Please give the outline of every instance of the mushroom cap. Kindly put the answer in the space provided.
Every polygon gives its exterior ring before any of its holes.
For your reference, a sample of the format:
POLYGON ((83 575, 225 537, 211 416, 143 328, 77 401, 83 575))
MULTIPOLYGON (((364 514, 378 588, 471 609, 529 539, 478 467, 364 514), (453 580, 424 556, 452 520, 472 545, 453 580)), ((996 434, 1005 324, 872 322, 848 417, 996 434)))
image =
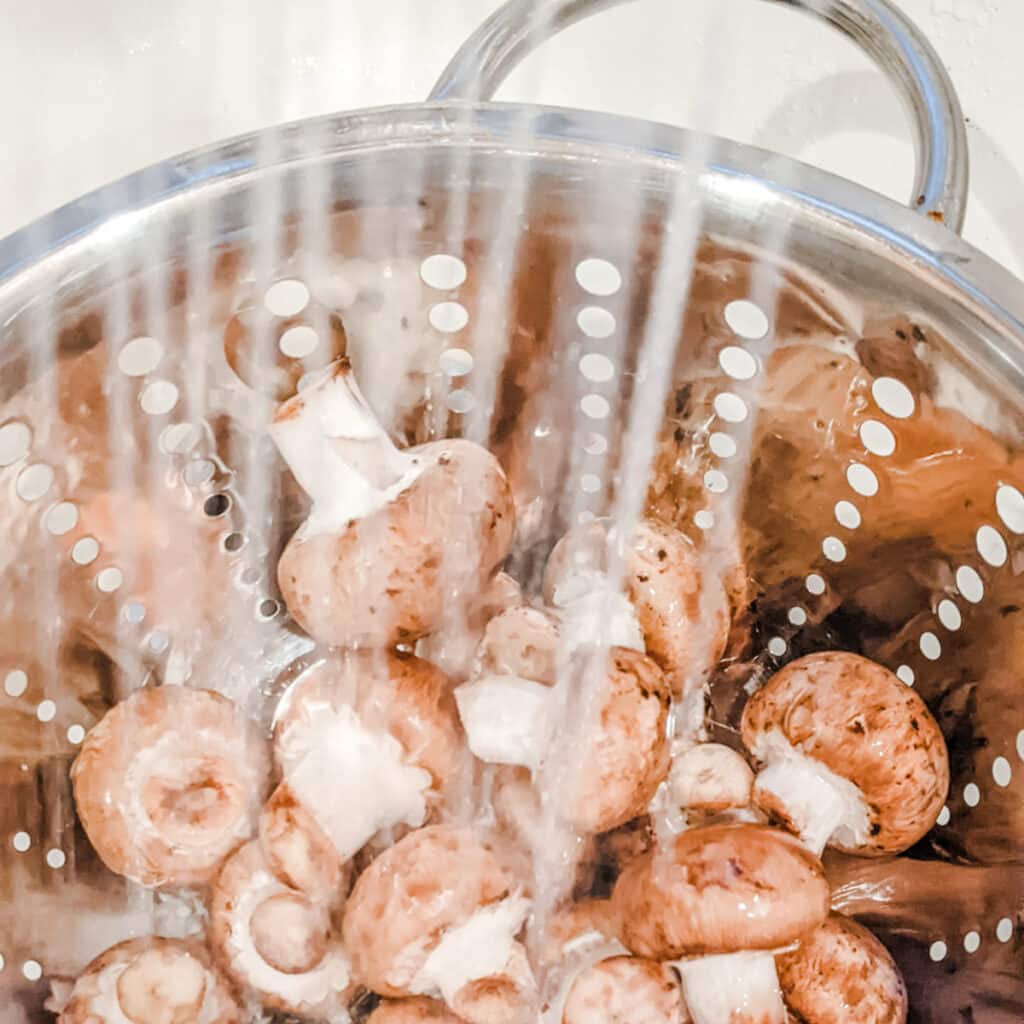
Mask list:
POLYGON ((670 967, 657 961, 633 956, 614 956, 592 965, 579 974, 570 987, 559 1024, 683 1024, 690 1021, 678 979, 670 967))
POLYGON ((72 769, 76 806, 87 835, 103 862, 113 871, 148 887, 170 884, 196 885, 210 880, 229 853, 252 834, 267 784, 269 761, 267 745, 254 726, 230 700, 214 692, 182 686, 142 688, 110 710, 88 734, 72 769))
MULTIPOLYGON (((682 532, 652 520, 642 520, 625 555, 623 584, 636 612, 648 654, 678 684, 709 669, 722 656, 728 640, 730 625, 729 604, 722 583, 704 578, 696 547, 682 532), (701 664, 693 663, 698 655, 701 664)), ((573 528, 554 545, 544 573, 544 595, 549 604, 560 605, 559 592, 575 577, 598 577, 608 569, 608 523, 594 521, 573 528)))
POLYGON ((457 1017, 443 1002, 424 997, 412 997, 408 998, 382 1001, 367 1019, 367 1024, 464 1024, 461 1018, 457 1017))
POLYGON ((485 449, 464 439, 450 439, 406 450, 426 465, 415 481, 386 506, 333 532, 295 532, 278 561, 278 583, 290 613, 314 639, 333 646, 347 646, 361 641, 378 645, 407 642, 438 629, 453 593, 467 596, 481 590, 508 552, 514 532, 514 511, 507 479, 497 460, 485 449))
POLYGON ((470 981, 459 989, 450 999, 451 1009, 469 1024, 534 1024, 537 1020, 538 991, 530 965, 522 945, 514 943, 508 962, 498 973, 470 981))
POLYGON ((864 846, 846 847, 836 840, 836 847, 868 856, 902 852, 924 836, 933 825, 945 801, 949 782, 949 766, 946 746, 939 727, 921 698, 886 668, 860 656, 844 652, 823 652, 796 659, 774 675, 746 704, 741 721, 744 743, 758 761, 770 752, 773 736, 854 784, 863 795, 868 810, 871 834, 864 846))
POLYGON ((347 868, 332 842, 319 825, 314 814, 299 800, 285 782, 278 785, 265 807, 259 820, 259 836, 264 857, 274 874, 286 885, 318 900, 329 901, 341 893, 347 868))
POLYGON ((643 814, 669 769, 670 751, 666 728, 671 695, 669 686, 659 667, 649 657, 628 648, 614 647, 607 651, 584 655, 593 659, 592 663, 583 663, 582 672, 600 671, 604 665, 607 681, 595 730, 583 740, 578 761, 579 768, 571 808, 572 822, 582 832, 604 832, 643 814))
POLYGON ((60 1017, 61 1024, 94 1024, 98 1021, 126 1020, 136 1024, 241 1024, 241 1013, 228 988, 212 966, 207 952, 199 942, 145 937, 122 942, 108 949, 88 965, 76 981, 60 1017))
POLYGON ((797 949, 776 956, 776 964, 785 1002, 806 1024, 845 1024, 854 1019, 865 1024, 905 1024, 908 1010, 907 992, 901 973, 886 948, 870 931, 851 919, 833 913, 817 928, 803 937, 797 949))
POLYGON ((450 678, 426 659, 395 651, 362 650, 333 652, 302 673, 281 699, 274 720, 274 753, 280 767, 287 774, 290 744, 295 733, 316 725, 326 708, 353 707, 368 727, 389 731, 402 745, 410 762, 430 773, 434 786, 441 787, 456 774, 463 747, 450 678))
POLYGON ((519 885, 491 839, 470 829, 438 825, 417 829, 378 856, 359 877, 346 904, 342 931, 359 981, 382 995, 396 997, 411 994, 408 987, 445 930, 462 924, 481 908, 506 899, 519 885))
POLYGON ((545 965, 557 965, 578 947, 596 944, 603 945, 616 939, 617 926, 611 901, 604 899, 583 899, 565 905, 553 914, 547 923, 544 940, 539 957, 545 965))
POLYGON ((488 622, 474 660, 473 675, 510 675, 549 685, 556 683, 559 634, 557 622, 547 611, 521 606, 503 611, 488 622))
POLYGON ((676 836, 667 850, 653 849, 628 865, 616 884, 612 898, 620 928, 620 939, 635 954, 659 959, 773 949, 794 941, 823 921, 828 912, 829 889, 819 860, 794 837, 778 829, 743 822, 693 828, 676 836))
POLYGON ((675 757, 669 774, 669 783, 672 799, 683 809, 702 811, 720 811, 730 808, 746 807, 750 803, 754 774, 745 758, 732 748, 716 743, 703 743, 692 746, 675 757))
POLYGON ((273 875, 257 841, 242 846, 224 865, 214 884, 209 904, 210 919, 209 940, 215 957, 222 970, 245 990, 252 991, 265 1006, 301 1015, 329 1015, 345 1007, 352 992, 350 963, 329 923, 328 908, 291 889, 273 875))

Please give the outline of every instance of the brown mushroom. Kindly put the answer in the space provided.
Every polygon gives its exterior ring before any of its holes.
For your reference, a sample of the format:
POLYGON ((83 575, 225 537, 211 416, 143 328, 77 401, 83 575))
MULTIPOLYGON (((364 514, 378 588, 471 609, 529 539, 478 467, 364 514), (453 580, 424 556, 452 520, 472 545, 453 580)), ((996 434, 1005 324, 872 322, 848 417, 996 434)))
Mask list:
POLYGON ((342 868, 379 830, 400 826, 419 827, 447 791, 459 784, 463 746, 448 678, 438 668, 415 656, 384 652, 348 652, 333 653, 306 670, 290 687, 279 704, 275 721, 274 751, 283 779, 264 813, 261 835, 268 859, 284 882, 320 897, 338 887, 342 868))
POLYGON ((430 826, 410 833, 375 859, 358 879, 345 907, 343 933, 359 981, 388 998, 415 995, 439 997, 473 1024, 484 1024, 494 1018, 495 1004, 502 1001, 506 1020, 517 1019, 533 996, 524 990, 523 964, 517 939, 530 905, 517 878, 508 868, 498 848, 486 835, 451 826, 430 826), (480 983, 492 979, 495 988, 480 983))
POLYGON ((669 966, 654 960, 631 956, 615 956, 602 960, 579 973, 572 982, 558 1024, 687 1024, 691 1019, 685 1007, 678 977, 669 966))
POLYGON ((462 1020, 449 1010, 444 1003, 424 997, 408 998, 382 1001, 367 1018, 367 1024, 465 1024, 462 1020))
POLYGON ((692 746, 674 756, 668 782, 671 797, 677 806, 687 811, 706 812, 718 812, 733 808, 744 808, 750 805, 754 774, 745 758, 735 750, 718 743, 701 743, 692 746))
POLYGON ((252 992, 265 1006, 305 1016, 328 1016, 344 1009, 352 993, 351 965, 331 924, 329 907, 285 886, 271 871, 256 841, 241 848, 225 864, 216 880, 210 901, 210 944, 221 967, 243 990, 252 992))
POLYGON ((155 938, 130 939, 110 948, 94 960, 77 979, 59 1017, 60 1024, 193 1024, 240 1024, 243 1016, 227 987, 212 966, 202 945, 197 942, 155 938))
MULTIPOLYGON (((701 683, 707 672, 723 654, 729 634, 730 618, 725 590, 719 581, 705 578, 696 547, 682 532, 646 519, 638 526, 632 542, 623 554, 623 583, 635 623, 642 635, 641 645, 666 673, 679 694, 701 683)), ((555 545, 545 570, 544 589, 546 600, 573 620, 573 613, 582 603, 585 613, 595 606, 596 626, 610 637, 606 642, 630 646, 630 614, 620 609, 615 594, 608 594, 609 545, 619 543, 605 522, 593 522, 573 529, 555 545)))
POLYGON ((735 823, 694 828, 679 834, 667 849, 653 849, 628 865, 616 884, 612 897, 622 941, 636 955, 662 960, 688 958, 679 962, 686 1004, 696 1024, 773 1024, 786 1021, 771 951, 792 943, 822 922, 828 912, 829 890, 820 863, 794 836, 765 826, 735 823))
POLYGON ((870 856, 898 852, 909 848, 932 827, 945 801, 949 779, 948 755, 941 731, 920 697, 883 666, 847 652, 824 652, 800 658, 781 669, 747 703, 742 718, 742 736, 753 757, 764 766, 755 780, 754 801, 801 836, 811 849, 820 853, 827 843, 847 852, 870 856))
POLYGON ((203 884, 213 876, 225 858, 253 833, 266 788, 270 762, 265 741, 231 701, 215 692, 180 686, 143 688, 110 710, 88 734, 72 769, 76 806, 85 831, 101 859, 112 870, 146 886, 203 884))
POLYGON ((278 409, 270 433, 297 480, 314 502, 309 517, 290 540, 278 563, 278 582, 290 613, 319 642, 341 647, 359 642, 387 645, 424 636, 441 626, 452 595, 463 598, 480 591, 508 552, 514 530, 514 513, 507 480, 497 460, 480 446, 459 438, 436 442, 405 450, 397 450, 362 398, 347 362, 342 359, 278 409))
POLYGON ((803 937, 796 949, 779 955, 776 960, 779 979, 786 1004, 807 1024, 845 1024, 852 1020, 868 1024, 905 1024, 908 1008, 907 992, 901 973, 887 950, 871 932, 851 919, 833 914, 816 929, 803 937))

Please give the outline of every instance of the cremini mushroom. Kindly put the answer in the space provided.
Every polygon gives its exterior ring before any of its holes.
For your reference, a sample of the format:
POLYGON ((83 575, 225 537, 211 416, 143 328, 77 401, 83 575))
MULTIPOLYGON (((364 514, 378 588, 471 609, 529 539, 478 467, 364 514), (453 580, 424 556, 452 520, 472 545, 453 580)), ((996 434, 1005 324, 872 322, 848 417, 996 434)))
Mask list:
POLYGON ((696 1024, 781 1024, 786 1020, 772 952, 793 942, 821 923, 828 912, 829 890, 819 861, 794 836, 765 826, 733 823, 693 828, 678 834, 667 849, 653 849, 628 865, 617 882, 612 897, 622 941, 635 955, 661 960, 675 960, 682 977, 685 1002, 696 1024))
POLYGON ((702 743, 691 746, 677 754, 673 759, 668 781, 671 798, 677 806, 687 811, 715 813, 729 809, 747 807, 751 801, 754 774, 745 758, 732 748, 716 743, 702 743))
POLYGON ((796 949, 780 954, 776 960, 779 979, 787 1006, 806 1024, 843 1024, 855 1020, 864 1024, 905 1024, 908 1010, 907 990, 902 975, 886 948, 871 932, 851 919, 834 914, 817 928, 803 937, 796 949))
POLYGON ((98 855, 111 870, 146 886, 201 884, 209 880, 229 853, 253 834, 269 773, 268 745, 232 701, 214 692, 181 686, 142 688, 109 711, 87 735, 71 771, 76 805, 83 827, 98 855))
POLYGON ((819 853, 828 845, 863 855, 880 855, 904 851, 931 829, 945 801, 949 779, 948 751, 938 726, 920 697, 883 666, 847 652, 824 652, 796 659, 773 676, 747 703, 742 718, 742 740, 762 767, 755 781, 754 799, 764 810, 801 836, 811 849, 819 853))
POLYGON ((264 1006, 303 1016, 330 1017, 344 1010, 352 993, 351 966, 331 922, 330 907, 284 885, 273 873, 262 854, 258 841, 245 845, 226 862, 214 884, 210 905, 210 943, 220 967, 245 991, 252 993, 264 1006))
POLYGON ((558 1024, 688 1024, 690 1017, 685 1006, 678 976, 671 967, 658 961, 632 956, 615 956, 599 961, 579 973, 570 986, 558 1024))
POLYGON ((309 517, 290 539, 278 563, 278 583, 292 617, 317 641, 339 647, 361 642, 385 645, 415 639, 439 628, 453 596, 463 599, 479 592, 508 553, 514 530, 514 512, 506 477, 496 459, 483 448, 461 438, 439 441, 404 450, 396 448, 363 399, 347 361, 339 360, 277 410, 270 433, 294 476, 313 502, 309 517))
POLYGON ((430 826, 411 832, 375 859, 358 879, 345 907, 343 930, 346 948, 351 952, 357 980, 387 998, 420 995, 441 998, 453 1010, 472 1024, 533 1019, 536 997, 518 938, 531 905, 524 888, 490 838, 469 828, 430 826))
POLYGON ((538 770, 553 752, 559 754, 558 715, 564 687, 576 687, 584 676, 594 686, 593 728, 570 758, 574 777, 566 814, 580 832, 603 832, 643 813, 669 768, 669 745, 666 729, 671 694, 663 673, 651 659, 636 650, 616 646, 604 650, 584 647, 574 652, 570 669, 556 687, 511 674, 484 675, 457 688, 455 695, 470 749, 480 760, 538 770))
POLYGON ((123 942, 107 950, 93 961, 77 979, 59 1017, 60 1024, 230 1024, 241 1024, 242 1015, 228 988, 210 963, 207 953, 199 942, 156 938, 138 938, 123 942))
POLYGON ((679 693, 703 682, 705 674, 724 653, 730 629, 729 603, 722 583, 703 574, 696 546, 680 531, 651 520, 641 521, 630 544, 621 552, 624 594, 613 592, 608 577, 610 546, 622 543, 606 522, 596 521, 574 528, 560 540, 551 553, 544 575, 545 599, 591 640, 644 649, 659 664, 679 693))
POLYGON ((285 883, 314 895, 322 895, 338 887, 343 867, 380 829, 421 826, 449 788, 459 785, 463 746, 448 677, 429 662, 414 656, 381 651, 333 653, 303 672, 282 697, 275 719, 274 753, 283 778, 264 812, 260 833, 268 860, 285 883))

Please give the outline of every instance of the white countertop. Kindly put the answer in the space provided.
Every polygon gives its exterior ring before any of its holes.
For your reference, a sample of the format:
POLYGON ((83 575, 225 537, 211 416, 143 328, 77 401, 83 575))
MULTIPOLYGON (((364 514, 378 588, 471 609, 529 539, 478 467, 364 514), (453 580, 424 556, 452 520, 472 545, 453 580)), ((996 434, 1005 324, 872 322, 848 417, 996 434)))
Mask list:
MULTIPOLYGON (((0 236, 88 189, 176 152, 278 121, 351 108, 421 99, 458 44, 494 6, 495 0, 191 0, 17 0, 6 0, 0 33, 0 174, 6 186, 0 205, 0 236)), ((799 13, 746 0, 639 0, 572 29, 524 64, 499 96, 602 109, 709 129, 816 163, 901 199, 910 191, 912 150, 903 110, 883 79, 848 42, 799 13), (712 10, 722 17, 714 79, 700 71, 708 50, 707 27, 712 10)), ((974 243, 1024 278, 1024 73, 1020 51, 1024 33, 1024 4, 1017 0, 903 0, 904 9, 926 30, 952 74, 967 117, 972 161, 972 193, 965 234, 974 243)))

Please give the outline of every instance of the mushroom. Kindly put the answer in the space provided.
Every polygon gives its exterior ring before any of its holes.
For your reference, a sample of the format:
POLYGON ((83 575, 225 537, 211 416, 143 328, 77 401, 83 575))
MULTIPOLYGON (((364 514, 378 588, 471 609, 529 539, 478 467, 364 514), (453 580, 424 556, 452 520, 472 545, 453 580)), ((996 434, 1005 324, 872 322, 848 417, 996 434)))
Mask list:
POLYGON ((780 954, 776 961, 779 979, 787 1006, 806 1024, 845 1024, 854 1019, 865 1024, 905 1024, 908 1010, 907 992, 901 973, 884 945, 868 930, 851 919, 833 914, 816 929, 803 937, 796 949, 780 954))
POLYGON ((278 563, 278 583, 290 613, 311 636, 323 643, 341 647, 361 642, 385 646, 418 638, 441 627, 450 602, 479 592, 508 553, 514 530, 514 513, 507 480, 497 460, 483 448, 461 438, 439 441, 404 450, 397 449, 363 400, 346 359, 336 362, 276 412, 270 433, 293 474, 312 501, 311 514, 289 541, 278 563))
POLYGON ((141 689, 109 711, 87 736, 71 772, 78 815, 94 848, 109 869, 145 886, 198 885, 211 879, 224 859, 253 832, 267 783, 269 759, 264 740, 231 701, 215 692, 178 686, 141 689))
POLYGON ((678 694, 701 684, 706 673, 723 654, 729 636, 730 618, 726 593, 720 582, 707 577, 702 571, 696 547, 682 532, 647 519, 639 523, 632 541, 623 553, 624 595, 608 590, 609 545, 622 543, 606 522, 596 521, 574 528, 555 545, 545 570, 544 591, 548 603, 563 610, 568 622, 594 642, 614 643, 645 650, 666 673, 678 694))
POLYGON ((679 961, 686 1004, 696 1024, 781 1024, 786 1018, 771 952, 796 941, 823 921, 828 911, 829 891, 820 862, 796 838, 776 829, 744 822, 699 827, 681 832, 666 849, 653 849, 627 865, 611 896, 619 924, 619 937, 633 954, 654 959, 679 961))
POLYGON ((226 862, 215 883, 210 901, 210 944, 221 967, 242 989, 252 992, 265 1006, 302 1016, 329 1017, 344 1010, 352 993, 351 966, 331 923, 330 907, 284 885, 270 870, 257 841, 245 845, 226 862))
POLYGON ((615 956, 602 960, 579 973, 571 984, 560 1019, 552 1024, 688 1024, 690 1017, 685 1007, 678 977, 669 966, 654 960, 631 956, 615 956))
POLYGON ((747 703, 742 718, 742 738, 753 756, 763 767, 755 779, 754 801, 800 836, 818 854, 827 845, 866 856, 903 852, 931 829, 944 803, 949 781, 948 755, 941 731, 920 697, 883 666, 847 652, 824 652, 796 659, 773 676, 747 703))
POLYGON ((754 774, 744 757, 733 749, 717 743, 702 743, 688 747, 673 759, 668 781, 671 796, 676 805, 688 811, 713 813, 735 808, 744 808, 750 805, 754 774))
POLYGON ((462 1019, 453 1014, 443 1003, 429 998, 415 997, 410 998, 382 1001, 367 1019, 366 1024, 464 1024, 462 1019))
POLYGON ((471 1024, 526 1021, 535 1010, 533 986, 517 937, 531 905, 521 885, 489 838, 470 829, 447 826, 429 826, 410 833, 375 859, 358 879, 345 907, 343 930, 346 948, 351 951, 356 977, 366 986, 387 997, 422 995, 439 998, 471 1024))
MULTIPOLYGON (((670 697, 668 685, 658 666, 641 652, 614 646, 608 650, 584 649, 573 654, 572 673, 604 680, 595 694, 594 728, 573 755, 574 785, 568 799, 568 816, 578 830, 589 833, 607 831, 643 813, 669 768, 669 746, 666 732, 670 697)), ((578 680, 566 679, 556 688, 514 675, 486 675, 456 688, 455 695, 469 747, 478 758, 493 763, 522 766, 537 771, 554 751, 559 703, 564 693, 559 687, 573 687, 578 680)))
POLYGON ((60 1024, 172 1024, 240 1024, 242 1015, 227 987, 212 966, 202 945, 196 942, 156 938, 136 938, 115 945, 96 958, 77 979, 59 1017, 60 1024))
POLYGON ((339 886, 343 866, 380 830, 400 826, 421 826, 444 795, 458 785, 463 747, 448 678, 438 668, 415 656, 379 651, 334 653, 307 669, 291 686, 279 704, 275 720, 274 751, 283 778, 265 810, 260 830, 267 858, 284 883, 321 897, 339 886))

